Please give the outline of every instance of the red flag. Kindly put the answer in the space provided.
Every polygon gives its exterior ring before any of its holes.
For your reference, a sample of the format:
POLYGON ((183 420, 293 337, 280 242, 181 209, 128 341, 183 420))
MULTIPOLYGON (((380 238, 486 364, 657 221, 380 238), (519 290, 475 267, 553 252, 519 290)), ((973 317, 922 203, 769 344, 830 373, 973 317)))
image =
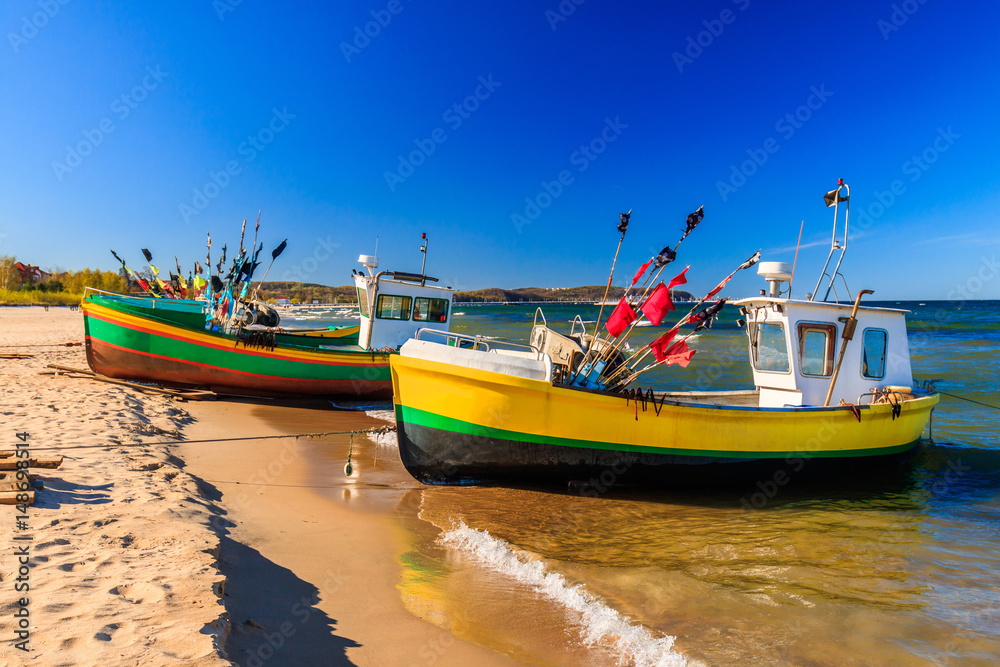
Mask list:
POLYGON ((733 276, 730 276, 726 278, 710 292, 709 292, 705 298, 705 300, 709 299, 715 296, 726 284, 733 276))
POLYGON ((665 360, 666 365, 678 364, 682 367, 687 367, 696 351, 689 348, 685 340, 681 340, 673 345, 666 351, 665 360))
POLYGON ((670 289, 676 286, 687 282, 685 274, 689 267, 687 267, 679 274, 672 279, 669 285, 665 285, 661 282, 656 288, 641 308, 642 311, 654 326, 658 326, 666 314, 675 309, 670 294, 670 289))
POLYGON ((675 308, 670 298, 670 294, 663 282, 660 282, 649 297, 641 307, 642 312, 650 321, 655 326, 659 326, 665 315, 675 308))
POLYGON ((648 268, 652 263, 655 259, 651 259, 640 267, 639 271, 635 275, 631 284, 635 285, 638 281, 645 273, 648 268))
POLYGON ((667 356, 665 350, 670 344, 677 332, 677 329, 671 329, 649 344, 649 346, 652 351, 658 363, 665 360, 667 356))
POLYGON ((630 324, 636 320, 638 316, 623 297, 610 316, 606 326, 607 330, 611 336, 615 337, 621 334, 630 324))
POLYGON ((667 289, 671 289, 678 285, 685 284, 687 283, 686 272, 690 267, 686 267, 683 271, 672 279, 668 285, 667 289))

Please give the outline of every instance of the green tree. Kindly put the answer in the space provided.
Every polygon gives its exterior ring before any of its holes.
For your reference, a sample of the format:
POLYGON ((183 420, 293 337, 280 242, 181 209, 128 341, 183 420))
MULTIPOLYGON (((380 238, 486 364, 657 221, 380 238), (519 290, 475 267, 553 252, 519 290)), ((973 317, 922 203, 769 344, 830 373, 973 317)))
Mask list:
POLYGON ((16 257, 12 256, 0 255, 0 289, 8 290, 15 289, 18 284, 18 277, 13 265, 17 262, 16 257))

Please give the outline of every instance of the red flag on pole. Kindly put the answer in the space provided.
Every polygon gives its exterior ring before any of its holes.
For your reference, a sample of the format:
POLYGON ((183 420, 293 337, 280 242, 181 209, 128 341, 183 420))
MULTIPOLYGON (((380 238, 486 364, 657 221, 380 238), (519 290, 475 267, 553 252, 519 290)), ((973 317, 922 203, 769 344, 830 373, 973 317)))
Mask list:
POLYGON ((639 270, 635 275, 633 279, 631 284, 634 286, 645 273, 648 268, 652 263, 655 259, 651 259, 641 266, 639 270))
POLYGON ((665 315, 674 308, 670 296, 669 291, 666 287, 663 282, 660 282, 646 301, 641 305, 641 310, 654 326, 659 326, 665 315))
POLYGON ((670 294, 670 289, 677 285, 684 284, 687 282, 685 273, 689 269, 685 268, 681 273, 674 277, 668 285, 664 285, 662 282, 655 288, 653 292, 641 308, 642 311, 654 326, 658 326, 666 314, 675 309, 670 294))
POLYGON ((630 324, 636 320, 638 316, 623 297, 609 317, 606 328, 610 335, 613 337, 620 335, 630 324))
POLYGON ((672 279, 668 285, 667 289, 671 289, 678 285, 685 284, 687 283, 686 276, 686 271, 691 267, 686 267, 683 271, 672 279))
POLYGON ((715 296, 728 282, 733 276, 730 276, 726 278, 719 284, 710 292, 706 295, 705 300, 709 299, 715 296))
POLYGON ((678 364, 682 367, 687 367, 696 351, 689 348, 685 340, 681 340, 673 345, 666 351, 665 358, 666 365, 678 364))
POLYGON ((671 329, 649 344, 649 346, 652 351, 657 362, 663 362, 667 357, 665 351, 678 331, 675 329, 671 329))

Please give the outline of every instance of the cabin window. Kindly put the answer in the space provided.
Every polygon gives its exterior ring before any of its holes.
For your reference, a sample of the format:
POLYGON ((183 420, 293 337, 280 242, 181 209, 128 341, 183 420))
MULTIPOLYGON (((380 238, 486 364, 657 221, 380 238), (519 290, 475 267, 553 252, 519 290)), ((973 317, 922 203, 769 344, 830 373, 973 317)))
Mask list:
POLYGON ((835 325, 803 322, 798 324, 799 344, 799 357, 801 374, 805 376, 829 376, 833 373, 835 340, 837 330, 835 325))
POLYGON ((400 296, 381 294, 377 298, 376 317, 381 319, 410 320, 410 315, 411 297, 407 296, 400 296))
POLYGON ((757 325, 756 343, 753 347, 754 360, 755 368, 760 371, 779 372, 787 373, 790 369, 783 323, 762 323, 757 325))
POLYGON ((869 379, 884 379, 885 373, 887 342, 887 331, 880 329, 866 329, 863 334, 862 369, 862 376, 869 379))
POLYGON ((360 314, 365 317, 370 317, 368 298, 367 291, 366 289, 357 288, 359 308, 360 314))
POLYGON ((442 323, 447 321, 449 302, 445 299, 418 298, 414 299, 413 318, 414 321, 436 322, 442 323))

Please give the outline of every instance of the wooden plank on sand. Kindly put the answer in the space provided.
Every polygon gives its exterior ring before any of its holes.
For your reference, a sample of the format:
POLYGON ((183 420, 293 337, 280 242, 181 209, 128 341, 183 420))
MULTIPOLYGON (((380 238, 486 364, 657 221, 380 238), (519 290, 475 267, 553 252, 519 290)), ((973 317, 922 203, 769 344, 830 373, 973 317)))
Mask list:
POLYGON ((140 384, 108 377, 88 370, 77 369, 53 364, 46 366, 67 373, 77 374, 94 380, 131 388, 141 392, 169 395, 177 399, 200 400, 217 400, 217 393, 207 390, 170 388, 140 384))
POLYGON ((35 496, 35 491, 19 492, 0 491, 0 505, 12 505, 24 503, 26 501, 17 499, 19 495, 27 494, 28 498, 26 502, 30 505, 34 504, 35 496))
MULTIPOLYGON (((27 459, 28 464, 28 468, 41 468, 52 469, 60 467, 65 457, 60 456, 56 458, 31 458, 27 459)), ((0 471, 9 471, 18 470, 18 461, 24 461, 25 459, 8 458, 0 459, 0 471)))

